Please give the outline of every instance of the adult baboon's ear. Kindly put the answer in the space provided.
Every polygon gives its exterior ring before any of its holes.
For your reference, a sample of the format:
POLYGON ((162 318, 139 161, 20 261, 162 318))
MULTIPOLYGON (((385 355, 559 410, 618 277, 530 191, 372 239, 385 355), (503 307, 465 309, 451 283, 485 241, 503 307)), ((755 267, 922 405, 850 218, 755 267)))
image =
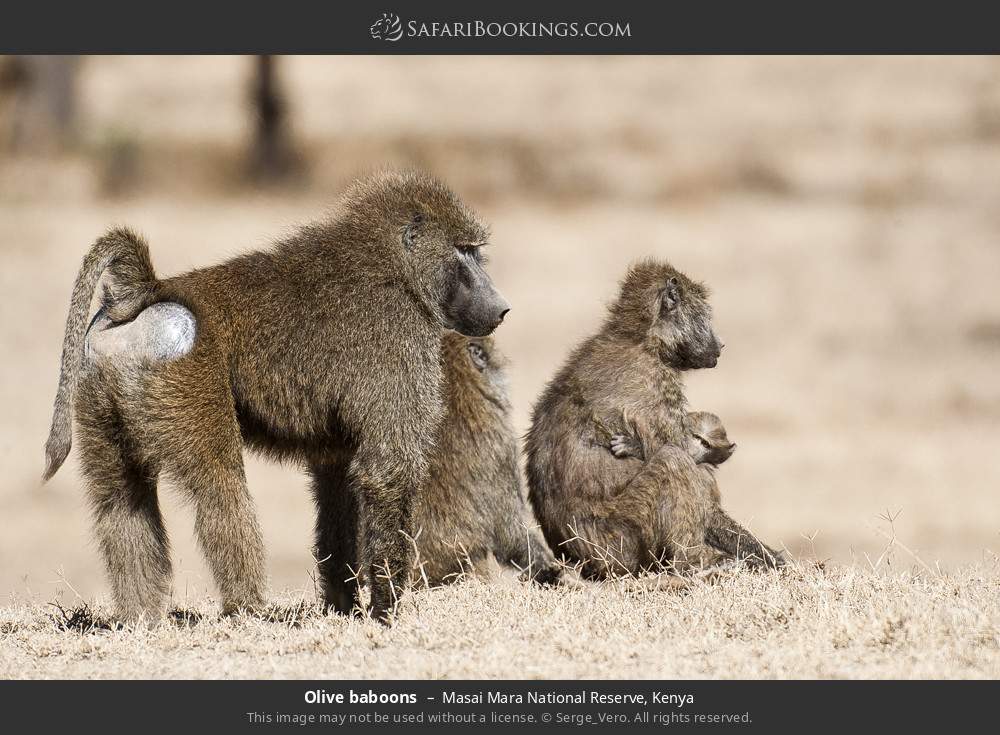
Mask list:
POLYGON ((680 302, 680 290, 678 281, 676 277, 671 277, 668 281, 661 295, 661 311, 665 313, 674 310, 680 302))

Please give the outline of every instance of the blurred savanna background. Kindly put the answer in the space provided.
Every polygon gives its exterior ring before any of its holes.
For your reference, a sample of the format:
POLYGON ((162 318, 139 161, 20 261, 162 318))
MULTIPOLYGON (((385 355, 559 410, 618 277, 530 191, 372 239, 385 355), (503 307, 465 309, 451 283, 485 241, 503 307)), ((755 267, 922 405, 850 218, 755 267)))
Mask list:
MULTIPOLYGON (((711 287, 717 329, 727 346, 717 369, 688 374, 690 405, 720 414, 740 449, 718 473, 727 508, 764 538, 804 558, 874 564, 892 535, 908 550, 895 563, 948 569, 993 558, 1000 544, 1000 58, 292 57, 0 57, 0 346, 0 593, 45 601, 70 592, 89 598, 106 590, 74 457, 48 485, 39 483, 71 286, 85 249, 111 224, 129 224, 148 236, 158 272, 169 275, 260 247, 325 212, 351 178, 386 165, 423 168, 445 179, 492 224, 491 271, 514 308, 496 338, 509 357, 517 429, 526 430, 533 401, 574 344, 595 330, 630 261, 648 255, 663 258, 711 287)), ((311 588, 311 504, 302 474, 247 457, 249 484, 260 508, 274 588, 311 588)), ((213 592, 194 541, 190 510, 168 488, 162 495, 174 549, 176 601, 213 592)))

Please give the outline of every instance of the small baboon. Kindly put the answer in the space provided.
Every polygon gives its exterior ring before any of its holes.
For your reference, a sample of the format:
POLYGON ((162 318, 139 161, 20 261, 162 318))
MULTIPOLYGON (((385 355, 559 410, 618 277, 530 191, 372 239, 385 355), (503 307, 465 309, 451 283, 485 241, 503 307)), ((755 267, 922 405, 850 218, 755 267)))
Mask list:
POLYGON ((647 259, 630 269, 600 331, 576 349, 537 402, 526 444, 529 496, 550 547, 582 565, 581 572, 589 579, 642 571, 668 562, 681 571, 718 558, 706 543, 726 553, 769 565, 780 561, 721 509, 714 477, 701 471, 687 451, 687 416, 682 377, 683 370, 715 367, 723 346, 713 332, 706 288, 665 263, 647 259), (609 450, 611 435, 632 433, 641 443, 636 455, 619 459, 609 450), (626 431, 611 431, 625 416, 630 428, 626 431))
POLYGON ((523 491, 518 440, 513 430, 506 370, 507 361, 491 338, 470 338, 451 332, 443 338, 442 349, 446 409, 430 464, 429 479, 419 493, 414 522, 420 559, 428 582, 433 585, 473 569, 493 554, 497 561, 523 570, 523 577, 542 583, 557 582, 561 569, 536 526, 523 491))
MULTIPOLYGON (((523 570, 523 578, 543 583, 557 582, 562 569, 540 535, 524 497, 520 472, 518 443, 510 421, 510 404, 505 368, 506 360, 491 338, 470 338, 448 331, 442 340, 441 362, 444 379, 445 414, 438 430, 426 483, 420 488, 414 508, 413 524, 417 554, 414 576, 416 584, 440 585, 482 570, 492 555, 499 562, 523 570)), ((351 570, 357 568, 352 549, 344 545, 320 561, 325 577, 338 576, 357 586, 351 570)), ((354 507, 355 495, 344 477, 338 490, 342 497, 342 507, 354 507)), ((336 478, 323 468, 314 468, 314 476, 329 488, 336 478)), ((348 524, 351 515, 341 515, 338 522, 348 524)))
MULTIPOLYGON (((52 477, 70 451, 72 406, 97 532, 119 614, 125 620, 161 615, 170 577, 169 547, 157 500, 157 477, 164 472, 195 501, 197 535, 221 593, 224 612, 261 607, 265 597, 264 548, 242 467, 242 445, 272 457, 325 468, 314 487, 318 515, 316 544, 321 558, 356 540, 342 533, 340 497, 324 491, 326 477, 348 477, 358 490, 363 544, 360 555, 372 591, 371 612, 384 620, 408 579, 411 565, 412 501, 427 475, 428 455, 444 409, 440 357, 442 328, 484 337, 500 323, 509 308, 483 269, 480 252, 488 230, 447 187, 424 174, 385 173, 352 185, 328 220, 304 227, 272 248, 162 281, 155 276, 144 241, 126 229, 115 230, 98 240, 87 255, 75 284, 67 324, 45 478, 52 477), (90 298, 105 268, 112 278, 83 352, 90 298), (133 333, 102 337, 102 332, 127 328, 133 333)), ((336 576, 323 579, 326 604, 346 611, 345 586, 336 576)))
POLYGON ((697 464, 703 464, 716 467, 729 459, 737 447, 736 443, 729 440, 726 430, 720 418, 711 412, 688 412, 686 419, 686 428, 687 450, 697 464))
MULTIPOLYGON (((729 459, 736 448, 736 444, 729 441, 726 429, 717 415, 707 412, 688 412, 686 416, 684 447, 696 464, 716 467, 729 459)), ((609 449, 617 458, 633 457, 645 460, 644 448, 641 439, 635 434, 626 417, 622 418, 627 427, 623 433, 610 435, 609 449)))

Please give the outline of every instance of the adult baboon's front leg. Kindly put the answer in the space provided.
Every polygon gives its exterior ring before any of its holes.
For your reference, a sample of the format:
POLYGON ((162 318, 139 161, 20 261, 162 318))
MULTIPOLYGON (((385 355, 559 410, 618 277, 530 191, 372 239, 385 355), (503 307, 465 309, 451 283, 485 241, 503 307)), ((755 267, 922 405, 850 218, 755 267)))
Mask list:
POLYGON ((349 460, 337 458, 311 465, 312 488, 317 511, 315 531, 315 552, 321 580, 324 604, 339 613, 348 615, 357 603, 359 586, 358 513, 358 497, 348 475, 349 460))
POLYGON ((405 468, 357 456, 352 464, 355 468, 351 473, 359 493, 360 509, 360 520, 363 530, 363 551, 371 594, 370 608, 373 617, 387 623, 389 615, 394 609, 408 584, 413 555, 412 538, 412 515, 413 503, 419 484, 405 468))
POLYGON ((719 506, 710 515, 706 530, 705 541, 711 546, 746 562, 752 566, 763 566, 769 568, 779 568, 786 565, 786 560, 783 554, 772 549, 760 541, 740 524, 733 519, 719 506))

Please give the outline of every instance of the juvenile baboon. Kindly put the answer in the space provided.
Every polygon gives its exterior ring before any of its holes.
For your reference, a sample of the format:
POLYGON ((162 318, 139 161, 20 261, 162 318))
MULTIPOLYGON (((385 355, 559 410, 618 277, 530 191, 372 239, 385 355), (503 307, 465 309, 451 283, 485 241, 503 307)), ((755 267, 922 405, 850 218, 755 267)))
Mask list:
POLYGON ((491 338, 470 338, 451 332, 442 340, 442 362, 445 379, 445 414, 431 460, 428 482, 420 489, 413 526, 417 530, 420 559, 429 584, 439 584, 492 556, 524 571, 523 577, 543 583, 555 582, 562 571, 538 530, 522 489, 518 441, 510 420, 511 409, 506 372, 507 361, 491 338))
MULTIPOLYGON (((444 379, 445 415, 439 426, 426 482, 417 493, 413 523, 419 568, 414 569, 415 582, 434 586, 452 581, 464 573, 478 573, 492 555, 501 563, 524 570, 523 578, 543 583, 556 582, 562 570, 536 528, 522 490, 517 439, 511 425, 505 358, 490 338, 470 338, 448 331, 442 340, 441 362, 444 379)), ((325 577, 349 578, 356 589, 351 570, 356 568, 353 549, 344 544, 321 561, 325 577)), ((338 490, 346 507, 353 507, 354 496, 345 477, 338 478, 323 467, 313 468, 314 482, 329 487, 339 480, 338 490)), ((335 521, 348 527, 350 515, 341 515, 335 521)), ((351 538, 349 529, 341 536, 351 538)))
MULTIPOLYGON (((228 611, 261 606, 265 596, 264 550, 243 471, 242 444, 272 457, 323 466, 327 472, 349 477, 358 490, 363 544, 360 555, 372 592, 372 614, 385 619, 409 576, 412 548, 402 532, 411 532, 412 499, 426 478, 429 451, 442 414, 440 347, 443 327, 480 337, 495 329, 509 308, 482 267, 480 252, 488 231, 447 187, 425 175, 386 173, 352 185, 329 220, 306 226, 272 248, 162 281, 154 275, 145 242, 127 230, 113 230, 91 247, 74 286, 63 349, 61 376, 47 452, 46 479, 55 473, 71 448, 71 404, 76 415, 82 464, 95 514, 97 532, 120 617, 160 616, 170 577, 168 546, 156 495, 156 477, 166 472, 195 502, 197 533, 228 611), (165 311, 140 317, 153 325, 155 350, 150 353, 137 336, 127 359, 92 334, 89 359, 82 360, 90 296, 105 268, 113 283, 105 293, 97 331, 134 319, 148 307, 165 311)), ((336 521, 340 498, 316 486, 317 546, 321 557, 349 542, 336 521)), ((343 611, 342 581, 324 578, 326 602, 343 611)))
POLYGON ((723 347, 713 332, 707 290, 667 264, 647 259, 630 269, 600 331, 577 348, 547 387, 535 407, 527 442, 529 496, 550 547, 582 565, 583 576, 598 578, 617 573, 637 573, 668 561, 680 570, 707 563, 716 557, 705 542, 727 553, 774 564, 773 555, 721 509, 714 479, 701 471, 686 450, 686 407, 682 378, 683 370, 714 367, 723 347), (642 446, 638 456, 618 459, 609 449, 609 438, 602 427, 614 427, 624 414, 642 446))

